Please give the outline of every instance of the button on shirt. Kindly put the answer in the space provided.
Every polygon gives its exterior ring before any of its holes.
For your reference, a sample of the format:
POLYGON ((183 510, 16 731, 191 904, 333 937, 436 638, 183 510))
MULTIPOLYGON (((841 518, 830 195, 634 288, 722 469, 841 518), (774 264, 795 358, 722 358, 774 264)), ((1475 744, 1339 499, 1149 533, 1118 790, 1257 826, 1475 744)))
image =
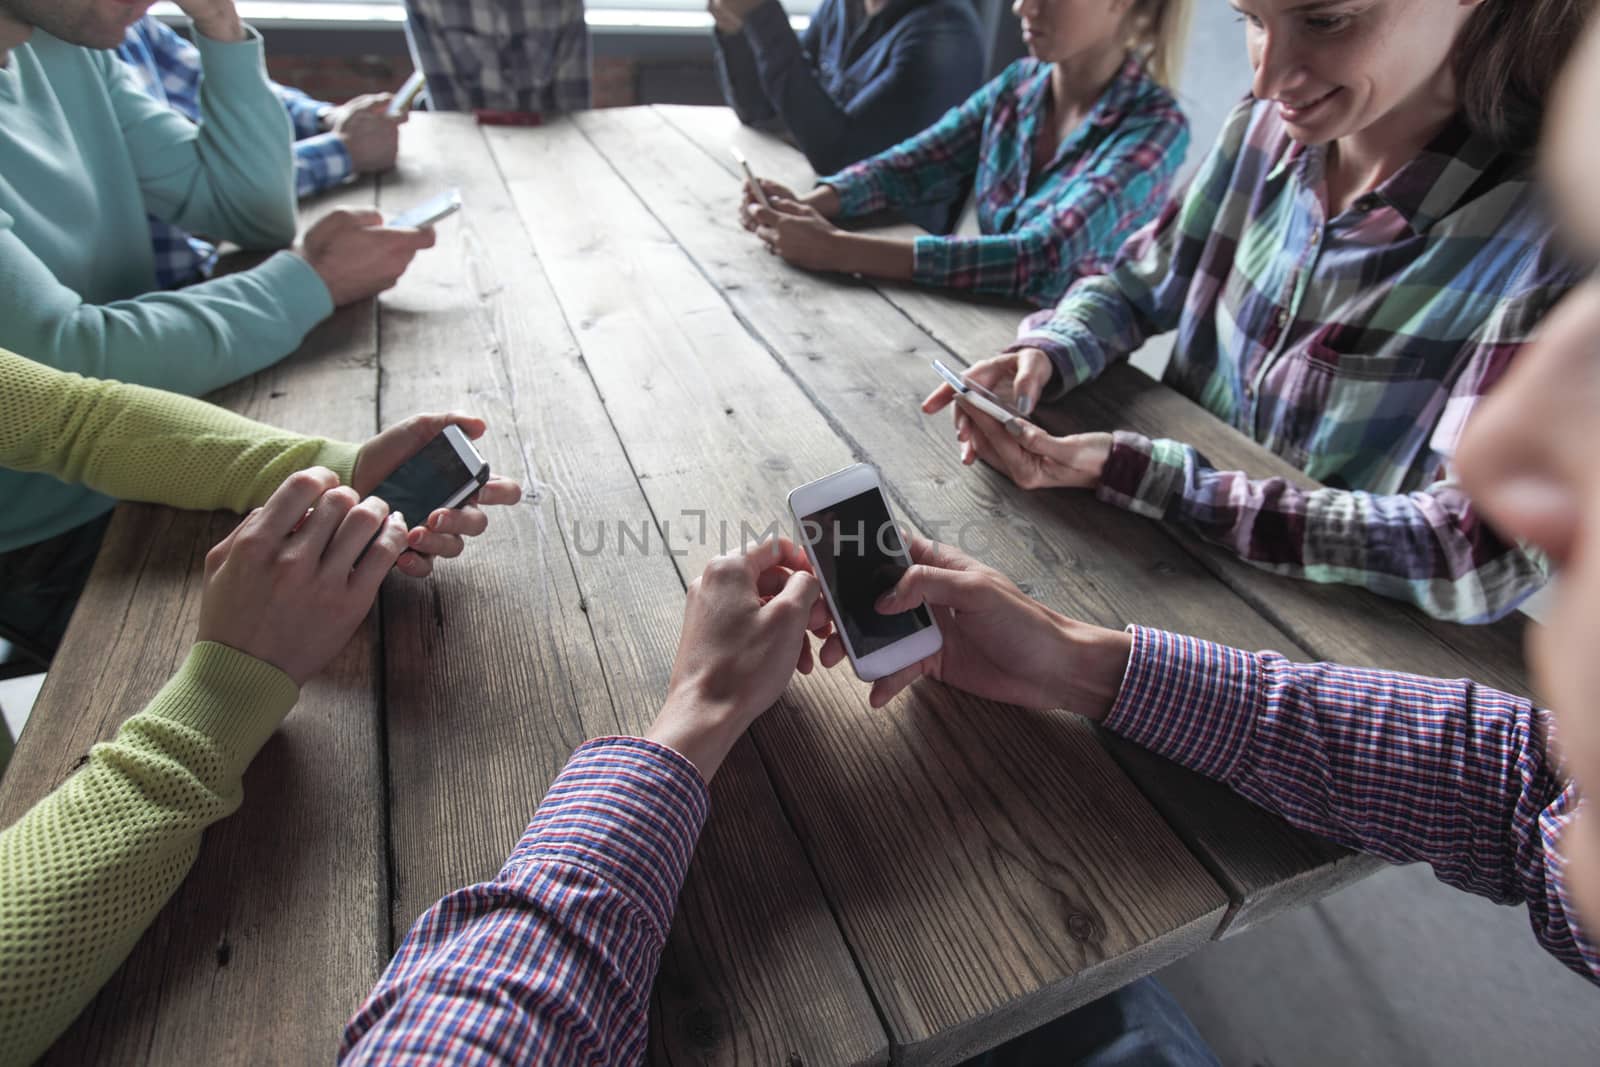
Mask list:
MULTIPOLYGON (((193 45, 153 16, 146 16, 130 26, 116 54, 132 68, 141 87, 154 98, 194 121, 200 121, 199 96, 202 72, 199 52, 193 45)), ((293 123, 296 195, 301 198, 341 185, 353 174, 353 164, 341 138, 322 129, 322 118, 333 105, 314 99, 299 90, 271 83, 293 123)), ((216 262, 215 246, 159 219, 150 218, 158 288, 176 288, 209 276, 216 262)))
POLYGON ((1111 273, 1077 282, 1055 309, 1024 322, 1017 345, 1045 350, 1058 368, 1057 392, 1084 383, 1158 333, 1178 331, 1165 381, 1326 486, 1316 491, 1215 469, 1187 444, 1118 432, 1099 490, 1101 498, 1152 517, 1179 522, 1265 569, 1318 581, 1354 583, 1417 605, 1436 617, 1476 623, 1504 616, 1546 580, 1546 562, 1493 534, 1461 491, 1448 464, 1462 427, 1477 402, 1502 376, 1546 312, 1582 277, 1554 248, 1551 222, 1522 161, 1499 153, 1457 117, 1417 157, 1344 213, 1327 220, 1323 202, 1325 149, 1294 143, 1270 104, 1246 102, 1234 112, 1191 188, 1123 248, 1111 273))
POLYGON ((1140 60, 1130 55, 1081 124, 1060 144, 1052 158, 1036 171, 1033 151, 1043 124, 1050 121, 1052 63, 1020 59, 923 133, 822 180, 838 192, 843 218, 946 201, 974 181, 980 236, 922 236, 914 241, 914 279, 919 283, 1021 298, 1040 306, 1055 303, 1076 278, 1107 271, 1125 240, 1157 214, 1188 148, 1188 124, 1175 99, 1151 77, 1140 60))

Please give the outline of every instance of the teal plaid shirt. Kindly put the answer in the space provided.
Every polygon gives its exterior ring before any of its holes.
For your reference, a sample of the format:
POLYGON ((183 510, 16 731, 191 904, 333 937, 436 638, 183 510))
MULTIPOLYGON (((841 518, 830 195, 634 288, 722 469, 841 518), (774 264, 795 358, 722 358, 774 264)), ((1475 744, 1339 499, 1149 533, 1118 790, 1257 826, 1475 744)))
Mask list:
POLYGON ((1178 330, 1166 382, 1325 485, 1316 491, 1215 469, 1188 444, 1118 432, 1099 490, 1100 498, 1149 516, 1181 523, 1265 569, 1322 582, 1352 583, 1414 604, 1436 617, 1476 623, 1506 615, 1547 578, 1545 560, 1497 537, 1461 491, 1449 462, 1463 425, 1479 399, 1500 379, 1546 313, 1582 276, 1553 246, 1551 223, 1522 160, 1502 155, 1457 118, 1407 165, 1340 215, 1327 219, 1322 198, 1325 149, 1292 142, 1271 104, 1247 101, 1234 112, 1189 191, 1125 246, 1112 273, 1078 282, 1055 309, 1024 321, 1017 345, 1045 350, 1057 367, 1052 396, 1087 381, 1158 333, 1178 330))
POLYGON ((1034 149, 1042 124, 1049 121, 1051 64, 1025 58, 1016 62, 925 131, 896 146, 821 180, 839 193, 844 218, 950 200, 972 181, 981 236, 919 236, 914 246, 914 279, 921 284, 1023 298, 1040 307, 1057 301, 1075 279, 1107 271, 1123 242, 1157 213, 1188 150, 1188 123, 1171 94, 1154 81, 1138 58, 1131 55, 1082 123, 1060 144, 1048 164, 1034 171, 1034 149))

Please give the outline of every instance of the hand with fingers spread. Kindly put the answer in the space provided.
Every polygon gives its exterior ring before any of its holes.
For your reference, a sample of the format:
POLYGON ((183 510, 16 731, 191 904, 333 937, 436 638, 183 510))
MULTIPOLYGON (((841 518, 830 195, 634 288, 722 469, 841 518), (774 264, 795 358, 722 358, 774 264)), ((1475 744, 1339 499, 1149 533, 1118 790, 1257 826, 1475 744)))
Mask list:
MULTIPOLYGON (((461 508, 435 510, 432 514, 407 516, 415 524, 407 533, 406 550, 395 567, 408 576, 422 578, 431 573, 433 557, 454 558, 464 550, 463 538, 481 535, 489 522, 481 507, 514 505, 521 500, 521 486, 507 478, 494 474, 461 508)), ((357 455, 352 478, 353 489, 362 496, 370 495, 387 477, 428 444, 449 425, 459 426, 471 440, 479 439, 487 429, 483 419, 454 413, 415 415, 387 429, 365 442, 357 455)))
POLYGON ((779 536, 744 551, 716 557, 689 587, 684 621, 666 700, 647 737, 673 748, 692 761, 708 782, 739 737, 782 693, 795 672, 810 673, 814 663, 807 630, 823 638, 832 634, 830 616, 802 548, 779 536))
POLYGON ((207 554, 198 640, 220 643, 273 665, 301 686, 341 651, 370 608, 382 582, 406 547, 404 519, 375 498, 361 499, 351 488, 339 486, 337 475, 322 467, 292 474, 262 507, 257 509, 207 554))
MULTIPOLYGON (((1105 716, 1119 692, 1131 649, 1131 638, 1127 634, 1077 622, 1054 612, 1026 595, 1005 576, 952 548, 913 534, 908 545, 913 564, 876 606, 881 614, 900 614, 926 604, 944 635, 941 649, 929 658, 873 683, 869 699, 872 707, 882 707, 919 677, 928 677, 987 699, 1032 708, 1064 708, 1097 720, 1105 716)), ((841 639, 836 634, 826 639, 819 656, 824 667, 832 667, 846 656, 841 639)))
POLYGON ((313 268, 326 285, 335 306, 343 306, 378 294, 396 283, 418 251, 432 246, 437 238, 431 228, 396 228, 383 225, 383 216, 377 211, 352 211, 341 209, 329 213, 312 226, 296 250, 313 268))
MULTIPOLYGON (((1039 349, 1021 348, 974 364, 962 375, 966 380, 976 383, 1004 397, 1009 397, 1017 412, 1026 416, 1034 411, 1044 390, 1054 373, 1054 368, 1048 356, 1039 349)), ((955 390, 947 384, 942 384, 923 401, 922 410, 929 414, 937 413, 956 399, 955 390)))

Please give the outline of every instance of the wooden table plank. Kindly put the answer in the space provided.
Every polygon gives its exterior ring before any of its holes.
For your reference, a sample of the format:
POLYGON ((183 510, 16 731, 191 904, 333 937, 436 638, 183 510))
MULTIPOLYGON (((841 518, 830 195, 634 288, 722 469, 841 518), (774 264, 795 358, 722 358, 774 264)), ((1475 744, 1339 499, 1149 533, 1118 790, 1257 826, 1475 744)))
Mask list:
MULTIPOLYGON (((1290 640, 1230 638, 1214 630, 1198 629, 1200 635, 1252 647, 1273 647, 1294 658, 1318 658, 1449 677, 1469 675, 1512 692, 1527 692, 1519 655, 1521 619, 1487 627, 1461 627, 1429 619, 1413 609, 1354 588, 1291 581, 1248 566, 1228 553, 1168 526, 1161 529, 1202 567, 1223 581, 1290 640)), ((1378 861, 1352 858, 1348 852, 1308 835, 1271 831, 1249 806, 1128 746, 1115 746, 1116 755, 1235 897, 1227 932, 1238 932, 1285 908, 1298 905, 1317 886, 1316 870, 1323 869, 1321 888, 1329 892, 1378 868, 1378 861)), ((1185 398, 1124 364, 1039 418, 1055 432, 1123 428, 1187 439, 1220 464, 1311 486, 1311 479, 1185 398)), ((1020 310, 909 287, 886 285, 877 288, 911 320, 941 342, 949 360, 967 362, 998 350, 1013 337, 1020 310)), ((659 108, 655 110, 702 147, 711 162, 737 182, 735 168, 721 164, 726 141, 739 143, 757 169, 800 189, 813 179, 802 157, 771 137, 742 127, 721 109, 659 108)), ((729 269, 761 270, 759 255, 729 269)), ((766 286, 751 284, 739 292, 756 300, 766 286)), ((1081 507, 1087 494, 1052 494, 1081 507)), ((827 321, 830 314, 812 307, 812 320, 827 321)), ((1142 614, 1139 620, 1168 624, 1142 614)), ((713 178, 698 179, 713 189, 713 178)))
MULTIPOLYGON (((376 695, 377 626, 370 619, 343 655, 304 689, 297 707, 248 769, 241 810, 207 832, 194 869, 124 965, 46 1058, 49 1063, 305 1063, 327 1060, 347 1013, 376 978, 382 963, 387 901, 376 695)), ((93 743, 109 738, 177 669, 194 638, 204 554, 238 521, 233 516, 186 513, 150 506, 120 506, 97 566, 0 788, 0 824, 8 825, 77 767, 93 743)), ((373 431, 376 376, 373 308, 368 304, 347 309, 317 329, 296 356, 212 398, 245 414, 301 431, 361 440, 373 431)), ((334 201, 352 206, 372 203, 372 187, 361 184, 334 201)))
MULTIPOLYGON (((765 343, 819 398, 860 449, 882 465, 915 517, 937 516, 954 529, 965 520, 990 561, 1039 598, 1076 617, 1115 627, 1132 620, 1248 647, 1278 647, 1305 656, 1290 639, 1229 592, 1156 525, 1078 494, 1028 494, 987 468, 961 469, 945 418, 925 419, 915 409, 931 386, 927 360, 944 353, 925 339, 873 289, 845 284, 804 285, 804 276, 769 256, 722 211, 721 161, 708 151, 699 162, 684 158, 658 123, 636 111, 601 114, 585 120, 603 146, 611 127, 620 164, 746 319, 760 325, 765 343), (883 417, 895 403, 907 414, 903 420, 883 417)), ((1308 893, 1331 891, 1378 868, 1377 860, 1352 860, 1348 851, 1294 829, 1212 782, 1126 745, 1112 748, 1146 794, 1228 892, 1231 906, 1220 929, 1244 928, 1305 900, 1308 893)), ((793 153, 784 146, 753 147, 770 167, 785 165, 793 153)), ((661 109, 681 129, 700 114, 692 109, 661 109)), ((983 322, 996 309, 967 309, 972 321, 983 322)))
MULTIPOLYGON (((943 1064, 999 1042, 1189 950, 1212 931, 1226 899, 1100 749, 1085 723, 1069 715, 1008 712, 939 686, 923 686, 880 715, 867 712, 864 688, 842 670, 803 680, 755 730, 765 763, 813 861, 890 1030, 897 1060, 943 1064)), ((666 205, 636 196, 572 123, 532 131, 492 131, 488 137, 535 246, 668 543, 684 553, 679 568, 692 574, 717 550, 723 520, 736 542, 741 522, 756 530, 781 517, 786 490, 854 458, 809 398, 759 346, 652 213, 666 205), (710 528, 709 544, 682 528, 702 511, 710 528)), ((579 120, 586 130, 604 117, 596 112, 579 120)))
MULTIPOLYGON (((431 583, 390 583, 384 605, 391 809, 396 875, 396 936, 441 892, 495 872, 570 751, 586 737, 641 730, 653 719, 666 688, 683 608, 684 589, 620 443, 478 128, 465 116, 417 116, 408 130, 408 163, 400 185, 385 189, 386 206, 397 207, 450 184, 462 188, 466 207, 382 305, 384 421, 443 406, 480 413, 491 421, 485 455, 531 490, 526 506, 497 512, 490 533, 463 558, 445 563, 431 583), (619 524, 640 539, 618 549, 619 524)), ((887 1039, 812 872, 750 742, 737 747, 714 782, 713 806, 663 959, 652 1020, 652 1059, 657 1063, 878 1063, 887 1059, 887 1039)))

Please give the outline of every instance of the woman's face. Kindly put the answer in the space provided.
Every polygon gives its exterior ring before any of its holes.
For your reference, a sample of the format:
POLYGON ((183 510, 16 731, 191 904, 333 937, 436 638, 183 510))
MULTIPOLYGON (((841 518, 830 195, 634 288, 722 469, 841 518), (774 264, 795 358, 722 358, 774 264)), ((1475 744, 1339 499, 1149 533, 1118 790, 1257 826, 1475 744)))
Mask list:
MULTIPOLYGON (((1561 569, 1561 582, 1544 624, 1529 631, 1529 658, 1535 689, 1556 715, 1560 757, 1587 796, 1600 789, 1600 452, 1595 431, 1600 430, 1600 281, 1592 281, 1569 294, 1541 325, 1537 336, 1468 424, 1457 459, 1464 486, 1501 534, 1535 545, 1549 554, 1561 569)), ((1600 190, 1595 184, 1593 166, 1600 157, 1593 131, 1593 102, 1600 98, 1600 27, 1597 22, 1576 52, 1552 101, 1543 151, 1546 178, 1558 195, 1563 234, 1583 244, 1588 255, 1600 254, 1600 190)), ((1569 885, 1592 930, 1600 926, 1600 820, 1588 809, 1570 825, 1562 842, 1568 865, 1569 885)))
POLYGON ((1042 61, 1071 64, 1113 48, 1120 52, 1123 47, 1123 21, 1132 0, 1014 0, 1012 10, 1022 22, 1024 42, 1031 56, 1042 61))
POLYGON ((1302 143, 1319 144, 1372 130, 1416 105, 1453 105, 1454 90, 1448 62, 1456 35, 1481 0, 1230 0, 1245 26, 1255 98, 1274 103, 1291 136, 1302 143))

